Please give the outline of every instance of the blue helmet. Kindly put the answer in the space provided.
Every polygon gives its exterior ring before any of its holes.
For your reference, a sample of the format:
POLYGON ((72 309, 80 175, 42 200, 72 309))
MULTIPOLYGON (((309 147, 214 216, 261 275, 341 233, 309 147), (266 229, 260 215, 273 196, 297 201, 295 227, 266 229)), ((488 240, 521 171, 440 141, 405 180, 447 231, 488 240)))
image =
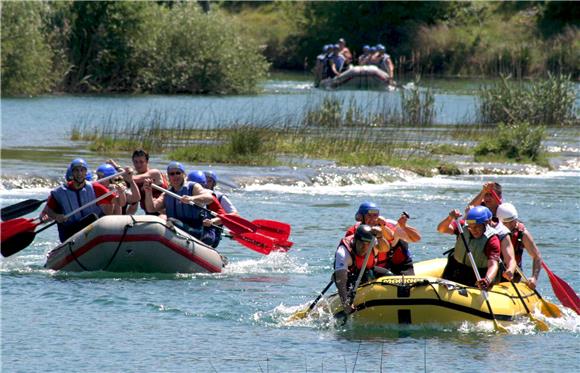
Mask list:
POLYGON ((491 211, 487 207, 483 206, 476 206, 468 211, 466 218, 466 224, 484 224, 491 219, 492 215, 491 211))
POLYGON ((218 180, 218 178, 215 172, 210 170, 211 171, 206 171, 204 172, 206 179, 209 178, 213 179, 214 182, 217 182, 218 180))
POLYGON ((379 44, 376 46, 378 51, 385 51, 386 49, 384 45, 380 44, 379 44))
POLYGON ((372 53, 375 53, 377 50, 378 49, 374 46, 373 45, 370 49, 371 54, 372 53))
POLYGON ((364 50, 362 51, 368 51, 370 50, 370 46, 368 45, 364 45, 362 49, 364 50))
POLYGON ((102 177, 107 177, 115 174, 116 173, 116 169, 111 165, 106 163, 101 165, 97 168, 96 173, 99 174, 99 173, 103 175, 102 177))
POLYGON ((185 173, 185 169, 183 165, 179 162, 175 161, 173 161, 169 163, 167 167, 167 172, 168 172, 173 169, 176 169, 182 172, 183 173, 185 173))
POLYGON ((198 170, 194 170, 189 173, 187 177, 188 181, 189 181, 201 184, 204 187, 207 183, 206 175, 202 171, 198 170))
POLYGON ((362 221, 364 216, 370 212, 375 213, 380 213, 380 211, 378 207, 375 203, 366 201, 368 202, 363 202, 359 207, 358 211, 355 215, 355 220, 360 221, 362 221))
MULTIPOLYGON (((72 179, 72 170, 69 166, 66 171, 65 176, 66 181, 71 181, 72 179)), ((92 181, 92 172, 89 170, 88 169, 85 179, 88 181, 92 181)))
POLYGON ((89 168, 86 161, 85 160, 81 158, 76 158, 78 159, 74 159, 70 164, 69 167, 71 170, 76 167, 82 167, 86 169, 88 172, 89 168))
POLYGON ((324 45, 322 49, 323 52, 328 52, 329 48, 329 47, 328 43, 327 45, 324 45))

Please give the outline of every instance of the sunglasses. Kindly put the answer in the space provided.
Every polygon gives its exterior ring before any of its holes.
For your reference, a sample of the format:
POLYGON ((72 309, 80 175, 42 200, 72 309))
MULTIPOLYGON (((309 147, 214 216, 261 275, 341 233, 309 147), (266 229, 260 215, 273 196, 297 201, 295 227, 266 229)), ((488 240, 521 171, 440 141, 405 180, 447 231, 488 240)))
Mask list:
POLYGON ((169 172, 168 175, 171 176, 182 175, 182 172, 169 172))

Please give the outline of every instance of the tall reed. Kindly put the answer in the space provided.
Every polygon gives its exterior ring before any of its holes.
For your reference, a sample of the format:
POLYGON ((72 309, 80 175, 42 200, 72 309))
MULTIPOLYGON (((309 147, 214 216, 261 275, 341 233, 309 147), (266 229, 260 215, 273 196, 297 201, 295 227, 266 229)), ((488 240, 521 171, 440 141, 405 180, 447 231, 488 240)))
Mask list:
POLYGON ((527 122, 531 125, 550 125, 563 126, 578 123, 577 110, 575 103, 576 96, 573 84, 569 75, 549 75, 546 79, 530 82, 512 82, 509 76, 502 76, 497 83, 479 88, 478 94, 479 104, 478 108, 479 122, 487 124, 527 122))

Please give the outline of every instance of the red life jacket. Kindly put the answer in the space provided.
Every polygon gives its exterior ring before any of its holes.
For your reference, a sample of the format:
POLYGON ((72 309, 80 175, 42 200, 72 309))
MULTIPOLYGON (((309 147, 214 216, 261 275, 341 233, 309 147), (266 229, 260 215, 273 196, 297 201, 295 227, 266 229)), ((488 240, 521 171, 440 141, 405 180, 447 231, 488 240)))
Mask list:
MULTIPOLYGON (((341 240, 339 246, 344 245, 347 249, 352 259, 353 264, 347 270, 351 273, 358 273, 362 268, 365 256, 360 256, 355 254, 354 249, 354 235, 350 235, 352 236, 345 237, 341 240)), ((376 257, 371 253, 366 266, 366 269, 373 269, 376 264, 376 257)), ((373 250, 371 247, 369 250, 373 250)))
MULTIPOLYGON (((387 240, 391 246, 391 250, 388 252, 382 252, 378 253, 377 260, 377 265, 381 267, 388 268, 394 265, 400 265, 406 262, 409 258, 407 254, 408 250, 408 244, 400 238, 395 246, 391 245, 394 240, 387 240)), ((394 231, 396 229, 396 225, 389 222, 385 224, 389 228, 394 231)))
MULTIPOLYGON (((404 241, 399 239, 399 240, 395 246, 392 245, 393 240, 387 240, 391 246, 391 250, 388 252, 381 252, 377 253, 376 258, 376 265, 384 268, 388 268, 393 265, 401 265, 409 260, 408 251, 408 244, 404 241)), ((348 229, 345 236, 353 235, 357 228, 361 223, 359 222, 354 225, 348 229)), ((389 228, 394 231, 396 229, 396 225, 389 222, 385 224, 389 228)))
POLYGON ((524 233, 526 229, 523 223, 517 222, 515 229, 511 233, 511 241, 514 248, 515 258, 518 266, 522 268, 522 259, 524 246, 523 245, 523 239, 524 233))

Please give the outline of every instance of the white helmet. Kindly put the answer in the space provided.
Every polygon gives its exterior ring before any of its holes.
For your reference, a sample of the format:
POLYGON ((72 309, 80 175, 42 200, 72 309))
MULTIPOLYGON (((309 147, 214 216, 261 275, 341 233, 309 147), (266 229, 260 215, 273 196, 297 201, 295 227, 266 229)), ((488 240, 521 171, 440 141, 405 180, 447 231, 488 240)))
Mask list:
POLYGON ((518 219, 518 213, 514 205, 510 203, 502 203, 498 208, 496 214, 497 217, 503 222, 510 222, 514 220, 518 219))

